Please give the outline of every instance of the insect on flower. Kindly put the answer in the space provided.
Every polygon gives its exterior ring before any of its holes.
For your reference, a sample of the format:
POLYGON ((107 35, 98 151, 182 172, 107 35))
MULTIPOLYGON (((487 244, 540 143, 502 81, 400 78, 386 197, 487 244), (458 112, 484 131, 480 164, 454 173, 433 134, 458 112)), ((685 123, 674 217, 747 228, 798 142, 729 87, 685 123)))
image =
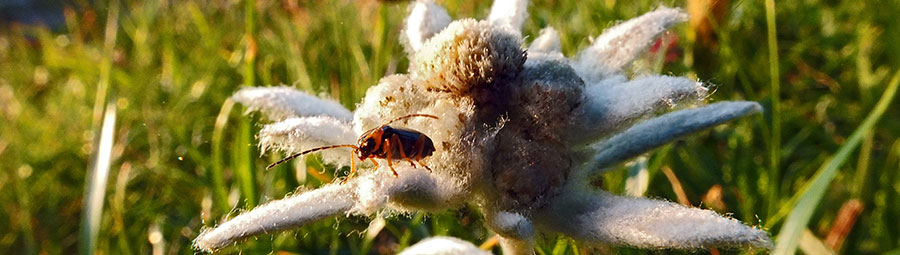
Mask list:
MULTIPOLYGON (((383 212, 441 212, 472 206, 483 214, 484 227, 497 234, 503 254, 535 254, 536 236, 561 234, 590 246, 602 244, 649 249, 702 249, 717 247, 772 249, 774 245, 766 231, 712 211, 655 199, 620 196, 599 189, 590 182, 627 160, 682 137, 762 110, 760 103, 745 101, 705 104, 709 88, 692 78, 650 74, 633 77, 630 66, 670 27, 689 19, 682 10, 663 7, 606 29, 587 47, 569 59, 561 52, 559 33, 547 26, 526 50, 521 28, 527 17, 528 0, 496 0, 486 20, 464 19, 452 21, 446 11, 432 0, 414 1, 401 36, 410 63, 409 73, 388 75, 373 86, 353 112, 336 102, 321 99, 289 87, 244 87, 231 98, 276 120, 260 131, 261 148, 295 149, 349 143, 361 133, 358 127, 378 127, 364 133, 354 145, 337 145, 354 148, 360 159, 418 160, 429 155, 433 175, 402 164, 396 166, 400 178, 384 178, 388 172, 364 171, 344 185, 333 183, 272 201, 202 231, 192 243, 199 250, 214 251, 246 238, 307 225, 329 217, 368 216, 383 212), (393 129, 384 117, 427 112, 442 117, 421 128, 443 149, 435 151, 422 132, 393 129), (686 107, 658 116, 675 105, 686 107)), ((323 160, 343 162, 342 153, 323 153, 323 160)), ((402 254, 436 254, 439 250, 420 253, 414 249, 402 254)))
POLYGON ((311 149, 289 156, 267 166, 267 170, 285 162, 308 153, 328 149, 346 147, 352 148, 351 155, 351 173, 341 182, 344 183, 356 172, 355 163, 352 156, 354 152, 360 161, 368 159, 373 163, 377 170, 378 164, 373 158, 387 159, 388 165, 396 178, 398 175, 392 164, 392 160, 406 160, 415 168, 414 160, 420 165, 431 171, 431 169, 420 161, 424 158, 432 155, 435 150, 432 140, 424 134, 415 130, 403 128, 397 128, 389 126, 392 123, 404 119, 414 117, 424 117, 438 119, 436 116, 425 114, 411 114, 399 117, 377 127, 364 132, 358 139, 358 145, 349 144, 325 146, 311 149))

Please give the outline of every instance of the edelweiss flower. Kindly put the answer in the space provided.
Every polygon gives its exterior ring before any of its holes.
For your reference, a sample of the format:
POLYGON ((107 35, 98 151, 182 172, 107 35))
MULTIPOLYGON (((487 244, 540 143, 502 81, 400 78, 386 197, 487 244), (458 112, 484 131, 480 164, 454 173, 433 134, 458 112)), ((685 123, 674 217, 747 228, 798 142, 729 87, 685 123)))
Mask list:
MULTIPOLYGON (((688 18, 680 9, 661 8, 608 29, 571 60, 562 55, 557 31, 546 27, 527 50, 522 48, 523 40, 520 29, 527 15, 527 1, 497 0, 487 20, 462 19, 452 22, 444 9, 427 0, 413 4, 401 38, 410 59, 409 74, 391 75, 372 87, 353 113, 333 101, 317 98, 291 88, 245 88, 234 94, 233 99, 265 114, 277 122, 264 126, 259 136, 262 150, 273 148, 292 153, 319 146, 354 143, 358 135, 393 118, 409 114, 432 114, 440 119, 414 118, 392 124, 420 131, 433 139, 437 151, 423 161, 433 172, 400 163, 394 165, 400 176, 395 178, 382 158, 377 170, 370 165, 360 165, 360 173, 345 184, 336 183, 274 201, 237 216, 203 232, 193 241, 196 248, 212 251, 246 237, 300 226, 327 217, 351 215, 371 215, 381 210, 437 212, 472 204, 482 211, 488 228, 499 234, 503 254, 532 254, 535 232, 561 233, 583 242, 622 245, 645 248, 668 248, 689 249, 712 247, 768 248, 772 245, 767 233, 711 211, 687 207, 666 201, 612 195, 589 184, 591 180, 613 166, 680 137, 761 110, 755 102, 723 102, 701 106, 708 90, 696 81, 680 77, 653 75, 629 79, 623 71, 666 29, 688 18), (647 119, 677 104, 691 107, 647 119)), ((322 151, 323 160, 343 166, 351 160, 349 148, 322 151)))

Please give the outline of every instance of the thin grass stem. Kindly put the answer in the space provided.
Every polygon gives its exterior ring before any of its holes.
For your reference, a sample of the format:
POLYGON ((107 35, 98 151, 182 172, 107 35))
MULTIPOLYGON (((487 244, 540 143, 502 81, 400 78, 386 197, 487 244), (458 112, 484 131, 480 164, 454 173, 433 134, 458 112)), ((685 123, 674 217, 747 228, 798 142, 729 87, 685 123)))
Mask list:
POLYGON ((768 215, 772 215, 778 203, 778 194, 781 186, 779 181, 781 174, 781 170, 779 164, 781 160, 781 85, 779 75, 781 71, 778 65, 778 36, 775 29, 775 0, 766 0, 766 23, 769 45, 769 77, 771 81, 771 89, 770 93, 772 106, 769 113, 772 119, 771 138, 769 141, 769 186, 767 191, 769 195, 768 215))
POLYGON ((240 121, 239 128, 236 138, 232 145, 232 163, 236 179, 245 202, 245 208, 251 208, 256 206, 258 201, 257 199, 256 180, 254 172, 252 150, 254 148, 253 143, 252 124, 250 120, 245 118, 240 121))
POLYGON ((102 214, 103 206, 105 199, 106 190, 113 148, 116 113, 115 103, 111 102, 107 104, 102 126, 98 142, 94 144, 96 149, 94 159, 88 168, 90 172, 86 180, 83 211, 81 225, 81 245, 80 250, 81 254, 95 254, 97 240, 102 214))
POLYGON ((876 105, 859 127, 851 134, 846 143, 842 145, 834 156, 830 159, 818 170, 816 174, 796 195, 796 203, 784 223, 776 241, 776 247, 772 255, 783 255, 794 254, 798 246, 802 233, 807 227, 812 216, 839 169, 847 160, 852 152, 859 146, 865 136, 873 130, 876 124, 890 105, 900 84, 900 70, 893 77, 876 105))
POLYGON ((227 213, 230 209, 228 201, 228 190, 225 183, 224 176, 223 156, 222 155, 224 131, 228 121, 228 117, 234 105, 234 101, 228 98, 222 105, 214 125, 212 140, 212 166, 211 177, 213 186, 214 202, 221 213, 227 213))
POLYGON ((92 120, 93 147, 92 160, 87 168, 89 172, 85 181, 84 206, 81 222, 81 233, 79 250, 81 254, 95 254, 96 244, 106 187, 113 141, 113 134, 115 127, 115 103, 106 103, 106 114, 103 113, 104 104, 107 100, 112 66, 112 62, 118 29, 119 1, 114 0, 109 2, 104 38, 103 56, 100 65, 100 75, 94 102, 92 120))
MULTIPOLYGON (((241 192, 245 200, 247 208, 252 208, 257 204, 256 189, 251 153, 250 149, 252 141, 251 124, 248 119, 242 119, 240 123, 240 130, 237 136, 237 141, 233 144, 232 163, 235 167, 234 170, 239 183, 241 192)), ((243 85, 248 86, 256 86, 255 59, 257 54, 256 31, 256 0, 244 0, 245 11, 244 16, 245 28, 246 50, 244 56, 243 85)))

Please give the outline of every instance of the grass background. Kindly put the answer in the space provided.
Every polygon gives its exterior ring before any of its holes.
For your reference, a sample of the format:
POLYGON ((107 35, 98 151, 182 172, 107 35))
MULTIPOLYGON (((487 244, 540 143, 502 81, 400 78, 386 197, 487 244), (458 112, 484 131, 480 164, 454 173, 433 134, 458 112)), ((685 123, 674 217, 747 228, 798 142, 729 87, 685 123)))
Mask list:
MULTIPOLYGON (((109 104, 118 110, 111 166, 95 247, 81 251, 102 254, 192 254, 190 243, 202 226, 295 191, 314 188, 331 181, 335 170, 310 157, 308 161, 263 172, 263 167, 281 155, 259 155, 254 135, 262 123, 257 115, 243 115, 243 106, 222 104, 241 85, 291 85, 311 93, 331 96, 352 110, 369 86, 388 73, 405 72, 408 61, 397 39, 407 2, 341 1, 136 1, 114 2, 78 0, 45 5, 62 6, 63 23, 53 28, 5 21, 0 30, 0 250, 16 254, 75 254, 85 237, 80 233, 88 167, 97 139, 103 109, 109 104)), ((710 101, 751 100, 764 104, 765 114, 743 118, 655 150, 648 158, 649 188, 646 195, 708 208, 768 229, 775 239, 781 233, 809 231, 805 238, 783 238, 800 242, 808 254, 819 245, 846 254, 900 254, 900 106, 896 101, 888 105, 878 125, 861 127, 858 141, 850 138, 883 95, 900 62, 900 23, 896 18, 900 1, 829 1, 807 0, 777 2, 768 21, 764 1, 726 1, 708 20, 709 34, 699 25, 680 25, 665 37, 676 43, 668 61, 649 61, 663 73, 690 76, 716 85, 710 101), (813 178, 833 155, 839 164, 832 177, 813 178), (809 198, 818 190, 824 199, 809 198)), ((378 235, 362 235, 371 219, 356 217, 324 220, 293 231, 256 238, 227 249, 222 253, 334 254, 391 253, 432 235, 450 235, 480 244, 492 238, 472 207, 439 214, 392 216, 378 235)), ((635 17, 660 5, 686 7, 686 2, 635 3, 615 0, 580 2, 533 0, 523 33, 533 39, 542 27, 552 26, 561 32, 563 51, 569 56, 589 45, 590 39, 619 20, 635 17)), ((544 235, 538 239, 538 254, 579 254, 603 252, 627 254, 680 253, 580 244, 563 237, 544 235)), ((487 16, 490 1, 439 1, 454 18, 487 16)), ((613 171, 603 177, 604 188, 622 194, 629 171, 613 171)), ((698 253, 739 253, 743 251, 709 249, 698 253)))

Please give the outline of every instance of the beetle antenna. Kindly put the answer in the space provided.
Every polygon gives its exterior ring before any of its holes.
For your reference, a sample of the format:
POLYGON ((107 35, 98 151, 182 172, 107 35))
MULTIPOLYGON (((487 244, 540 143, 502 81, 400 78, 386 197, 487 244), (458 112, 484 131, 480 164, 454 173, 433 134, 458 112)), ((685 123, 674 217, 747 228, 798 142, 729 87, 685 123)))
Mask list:
POLYGON ((335 145, 319 147, 311 149, 298 153, 292 155, 278 161, 267 166, 265 170, 268 170, 276 166, 303 155, 309 153, 321 150, 336 148, 345 147, 351 147, 355 151, 359 150, 359 147, 355 145, 350 144, 347 144, 343 145, 335 145))
POLYGON ((382 125, 382 126, 386 126, 394 122, 404 119, 414 117, 424 117, 436 119, 440 119, 436 116, 427 114, 411 114, 403 116, 394 119, 382 125))

